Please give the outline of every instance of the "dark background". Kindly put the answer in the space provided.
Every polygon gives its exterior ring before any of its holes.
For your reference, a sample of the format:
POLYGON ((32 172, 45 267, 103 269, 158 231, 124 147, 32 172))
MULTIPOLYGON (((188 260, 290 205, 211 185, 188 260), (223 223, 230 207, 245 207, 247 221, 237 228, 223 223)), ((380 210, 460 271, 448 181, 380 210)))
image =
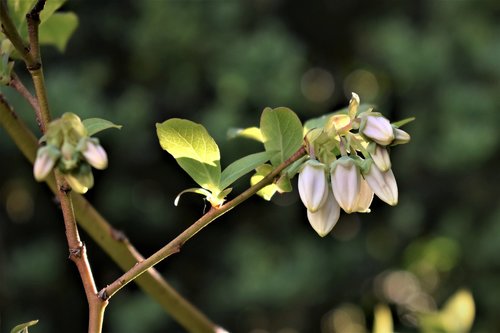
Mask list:
MULTIPOLYGON (((257 125, 263 107, 289 106, 304 121, 347 105, 352 90, 359 94, 362 101, 377 104, 380 111, 394 121, 415 115, 417 120, 404 128, 413 136, 410 144, 393 148, 391 156, 400 191, 400 202, 392 208, 375 198, 371 214, 342 215, 332 234, 321 240, 309 226, 297 193, 275 197, 271 203, 254 197, 202 231, 184 247, 181 253, 156 266, 168 281, 216 322, 232 332, 335 332, 354 333, 371 331, 374 306, 381 301, 390 305, 398 332, 416 332, 416 312, 438 308, 459 288, 471 289, 477 310, 473 332, 500 332, 500 233, 499 158, 500 130, 500 6, 497 0, 337 1, 224 0, 200 1, 154 0, 138 1, 70 1, 63 9, 77 12, 81 23, 63 55, 48 47, 42 50, 51 106, 54 116, 73 111, 83 118, 102 117, 124 126, 121 131, 110 130, 98 135, 110 158, 109 169, 95 173, 96 185, 86 196, 116 228, 123 230, 143 255, 150 255, 203 214, 204 202, 200 196, 184 195, 178 208, 172 205, 176 194, 195 184, 158 145, 154 124, 176 116, 203 123, 221 147, 223 166, 248 153, 260 151, 260 144, 241 139, 227 140, 227 129, 257 125)), ((50 191, 33 180, 31 167, 4 132, 0 130, 0 331, 8 332, 15 324, 37 318, 41 321, 30 332, 86 332, 87 305, 76 269, 68 259, 62 219, 50 191)), ((104 332, 180 332, 184 331, 155 303, 131 284, 113 298, 106 312, 104 332)), ((117 266, 83 233, 99 288, 120 276, 117 266)), ((1 90, 38 135, 30 108, 7 88, 1 90)), ((249 182, 244 178, 232 192, 241 192, 249 182)), ((21 65, 16 70, 29 83, 21 65)))

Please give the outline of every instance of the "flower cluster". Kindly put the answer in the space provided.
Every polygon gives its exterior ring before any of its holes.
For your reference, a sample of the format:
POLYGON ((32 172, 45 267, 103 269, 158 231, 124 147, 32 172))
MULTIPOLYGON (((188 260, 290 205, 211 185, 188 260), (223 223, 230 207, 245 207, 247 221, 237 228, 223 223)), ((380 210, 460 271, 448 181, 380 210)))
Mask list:
POLYGON ((98 139, 89 137, 86 128, 78 116, 72 113, 64 113, 62 117, 50 123, 45 134, 39 141, 43 144, 38 150, 33 170, 35 179, 38 181, 44 180, 54 168, 58 168, 64 175, 68 183, 75 192, 84 193, 93 186, 94 182, 91 166, 97 169, 106 169, 108 162, 107 154, 99 143, 98 139))
POLYGON ((387 147, 407 143, 410 139, 409 134, 398 128, 397 124, 391 124, 385 117, 371 109, 358 113, 359 98, 354 92, 347 113, 337 113, 328 118, 322 128, 314 128, 306 134, 306 141, 310 159, 304 163, 298 177, 298 185, 300 198, 307 209, 308 220, 316 232, 322 237, 329 233, 338 221, 341 209, 347 213, 360 212, 370 212, 370 206, 375 195, 388 204, 394 206, 398 201, 398 190, 387 147))

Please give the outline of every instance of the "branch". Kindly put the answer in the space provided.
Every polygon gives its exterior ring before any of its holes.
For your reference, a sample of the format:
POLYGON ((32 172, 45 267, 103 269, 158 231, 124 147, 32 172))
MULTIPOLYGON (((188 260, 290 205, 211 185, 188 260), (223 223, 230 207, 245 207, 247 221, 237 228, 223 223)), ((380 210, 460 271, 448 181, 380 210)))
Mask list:
MULTIPOLYGON (((66 182, 65 178, 60 172, 56 171, 55 176, 58 191, 56 192, 62 209, 67 241, 71 260, 75 263, 78 269, 83 285, 89 307, 89 320, 88 333, 101 333, 105 308, 108 303, 97 297, 97 289, 95 283, 87 257, 85 247, 80 238, 73 208, 73 205, 70 193, 70 188, 66 182)), ((51 119, 40 54, 40 48, 38 34, 38 28, 40 23, 40 19, 39 15, 45 4, 45 0, 38 0, 32 10, 26 15, 30 46, 30 52, 31 57, 25 57, 25 61, 28 69, 32 77, 39 106, 38 119, 42 133, 45 133, 51 119)), ((18 50, 24 52, 26 49, 18 50)))
MULTIPOLYGON (((119 265, 122 270, 126 271, 139 262, 145 260, 142 256, 126 238, 119 235, 104 218, 83 196, 72 193, 73 207, 78 223, 103 250, 119 265)), ((167 312, 189 332, 210 333, 216 332, 218 327, 202 313, 179 294, 167 283, 155 269, 150 269, 134 281, 167 312)), ((36 137, 24 123, 13 111, 0 93, 0 123, 26 158, 33 164, 35 159, 38 146, 36 137)), ((50 175, 45 181, 55 195, 58 191, 54 177, 50 175)))
POLYGON ((40 108, 37 100, 29 91, 25 86, 17 75, 13 72, 12 72, 10 81, 8 85, 18 92, 31 106, 35 112, 37 123, 42 133, 44 130, 42 127, 42 120, 41 122, 42 117, 40 113, 40 108))
POLYGON ((107 300, 131 281, 138 277, 156 264, 173 254, 177 253, 186 242, 203 228, 216 219, 252 196, 264 187, 272 183, 281 172, 284 169, 304 155, 306 151, 304 146, 303 146, 289 158, 278 166, 258 183, 252 186, 235 198, 218 208, 212 207, 207 213, 185 230, 169 243, 146 259, 137 263, 137 264, 110 285, 102 289, 98 294, 102 299, 107 300))

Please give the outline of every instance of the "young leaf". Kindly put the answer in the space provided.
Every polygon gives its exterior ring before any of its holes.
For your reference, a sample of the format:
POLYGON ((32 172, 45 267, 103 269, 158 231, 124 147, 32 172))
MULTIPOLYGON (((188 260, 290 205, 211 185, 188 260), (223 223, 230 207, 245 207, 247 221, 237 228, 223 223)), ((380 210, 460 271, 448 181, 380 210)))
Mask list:
MULTIPOLYGON (((27 34, 26 21, 26 15, 33 7, 37 0, 8 0, 7 3, 10 16, 15 26, 20 30, 24 27, 27 34)), ((21 35, 24 36, 24 34, 21 35)))
POLYGON ((222 173, 221 177, 220 188, 223 189, 231 185, 235 181, 244 175, 261 165, 268 161, 277 152, 271 152, 267 151, 249 155, 237 160, 229 165, 222 173))
POLYGON ((122 127, 121 125, 117 125, 107 120, 99 118, 89 118, 82 121, 82 122, 87 131, 89 136, 92 136, 97 133, 110 128, 114 128, 121 129, 122 127))
POLYGON ((276 151, 279 153, 271 159, 272 166, 276 166, 284 161, 300 148, 303 142, 302 127, 301 121, 293 111, 284 107, 280 107, 274 109, 268 108, 264 109, 261 117, 260 126, 261 132, 264 140, 264 144, 266 151, 276 151))
MULTIPOLYGON (((252 176, 250 181, 252 186, 258 183, 259 182, 266 176, 273 171, 273 167, 269 164, 265 164, 257 168, 256 173, 252 176)), ((278 186, 275 184, 271 184, 266 186, 257 192, 257 195, 261 196, 264 200, 270 201, 272 197, 278 190, 278 186)))
POLYGON ((70 37, 76 29, 78 25, 78 18, 75 13, 69 12, 63 13, 54 13, 46 22, 42 22, 40 26, 40 34, 39 39, 41 44, 54 45, 59 51, 63 52, 65 49, 70 37))
POLYGON ((156 124, 158 138, 161 146, 175 158, 178 163, 193 179, 197 183, 202 187, 216 193, 220 192, 219 188, 219 184, 221 176, 220 157, 219 148, 213 139, 202 125, 183 119, 174 118, 161 123, 156 124))
POLYGON ((264 140, 260 129, 256 127, 250 127, 248 128, 243 128, 245 129, 237 128, 233 128, 228 131, 228 135, 229 139, 232 139, 238 137, 242 137, 255 140, 262 143, 264 142, 264 140))
POLYGON ((46 21, 68 0, 47 0, 42 11, 40 13, 40 20, 42 23, 46 21))
POLYGON ((397 128, 398 128, 407 124, 415 120, 417 118, 413 117, 409 117, 399 121, 390 124, 394 127, 397 128))
POLYGON ((28 327, 32 326, 38 323, 38 320, 33 320, 16 326, 9 332, 12 333, 28 333, 28 327))

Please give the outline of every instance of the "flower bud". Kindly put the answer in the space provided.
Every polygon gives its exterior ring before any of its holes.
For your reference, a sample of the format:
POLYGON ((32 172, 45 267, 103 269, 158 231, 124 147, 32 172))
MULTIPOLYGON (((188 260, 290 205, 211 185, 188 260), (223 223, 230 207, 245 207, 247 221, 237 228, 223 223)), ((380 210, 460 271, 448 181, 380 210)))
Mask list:
POLYGON ((340 214, 340 207, 335 199, 331 190, 328 190, 327 198, 325 204, 319 209, 315 212, 307 211, 307 216, 310 223, 314 230, 322 237, 326 236, 333 228, 336 224, 339 218, 340 214))
POLYGON ((405 144, 409 142, 410 140, 410 135, 406 132, 400 129, 396 128, 393 129, 395 139, 394 140, 392 143, 393 144, 405 144))
POLYGON ((382 116, 368 115, 363 118, 360 130, 365 136, 371 139, 377 143, 384 146, 389 145, 394 139, 393 127, 390 123, 386 118, 382 116))
POLYGON ((309 211, 314 212, 318 210, 325 202, 328 195, 328 185, 325 170, 325 166, 321 163, 314 160, 310 160, 305 163, 303 168, 298 177, 298 185, 300 197, 303 203, 309 211))
POLYGON ((374 193, 365 179, 362 178, 361 181, 360 185, 360 189, 355 207, 354 211, 357 212, 364 213, 368 213, 370 212, 370 208, 369 208, 373 199, 374 193))
POLYGON ((59 150, 55 147, 51 145, 47 145, 38 149, 37 154, 36 161, 35 159, 33 170, 34 176, 37 181, 41 181, 45 179, 51 171, 56 163, 60 156, 59 150))
POLYGON ((359 193, 360 190, 361 176, 360 172, 353 158, 344 156, 332 163, 331 170, 331 183, 334 196, 340 206, 345 212, 350 213, 354 211, 359 193))
POLYGON ((107 168, 108 160, 107 155, 104 149, 99 143, 97 139, 86 139, 84 147, 82 153, 88 163, 95 168, 101 170, 107 168))
POLYGON ((380 170, 384 172, 390 169, 391 167, 391 163, 388 151, 386 148, 381 146, 377 144, 373 144, 375 145, 374 149, 372 146, 373 151, 370 155, 373 161, 380 170))
POLYGON ((387 172, 383 172, 377 167, 375 163, 370 163, 367 173, 365 174, 365 178, 373 192, 382 200, 392 206, 396 205, 398 201, 398 190, 396 180, 393 173, 391 168, 387 172))
POLYGON ((78 154, 74 145, 65 140, 61 148, 61 157, 60 164, 59 166, 61 171, 66 172, 72 170, 76 168, 79 162, 79 154, 78 154))

